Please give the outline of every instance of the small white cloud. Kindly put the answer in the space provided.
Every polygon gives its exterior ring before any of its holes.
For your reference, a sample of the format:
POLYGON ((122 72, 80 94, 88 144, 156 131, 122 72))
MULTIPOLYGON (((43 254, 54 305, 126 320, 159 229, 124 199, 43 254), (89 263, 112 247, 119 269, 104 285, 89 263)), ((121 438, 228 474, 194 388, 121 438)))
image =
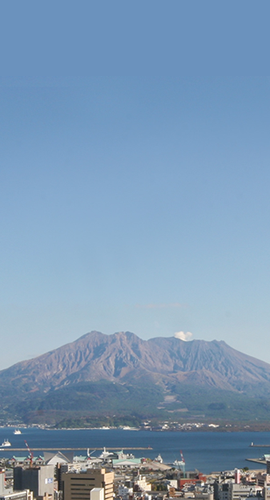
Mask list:
POLYGON ((179 303, 175 302, 177 303, 152 303, 141 305, 143 304, 136 304, 136 308, 153 309, 160 309, 179 308, 187 308, 188 306, 188 305, 183 303, 179 303))
POLYGON ((184 341, 186 341, 190 340, 193 335, 191 332, 186 332, 186 333, 182 331, 178 332, 177 331, 174 335, 174 337, 184 341))

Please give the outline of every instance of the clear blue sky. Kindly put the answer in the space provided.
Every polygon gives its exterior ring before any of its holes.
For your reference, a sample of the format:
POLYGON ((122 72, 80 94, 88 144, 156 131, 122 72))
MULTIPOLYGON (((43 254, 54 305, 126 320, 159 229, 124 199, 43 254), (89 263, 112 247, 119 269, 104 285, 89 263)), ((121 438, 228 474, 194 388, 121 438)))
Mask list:
POLYGON ((94 78, 12 79, 2 83, 0 96, 1 118, 0 148, 1 152, 0 186, 1 224, 1 343, 0 367, 5 368, 15 362, 32 357, 74 340, 89 331, 98 330, 107 334, 129 330, 144 339, 160 336, 171 336, 180 331, 191 332, 196 339, 223 340, 235 348, 269 362, 270 309, 269 305, 270 277, 269 257, 270 241, 269 221, 270 217, 270 80, 266 77, 238 77, 194 78, 92 77, 94 78))

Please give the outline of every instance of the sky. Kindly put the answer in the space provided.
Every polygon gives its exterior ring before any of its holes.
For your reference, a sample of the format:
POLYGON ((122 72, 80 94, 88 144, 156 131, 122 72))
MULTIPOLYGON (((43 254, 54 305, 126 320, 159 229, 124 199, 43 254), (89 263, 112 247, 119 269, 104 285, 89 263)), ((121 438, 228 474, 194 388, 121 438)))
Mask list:
POLYGON ((269 344, 269 208, 269 133, 270 115, 269 20, 270 8, 268 0, 244 0, 221 2, 213 0, 136 0, 105 0, 13 1, 3 0, 0 4, 0 227, 1 234, 0 255, 0 369, 47 352, 94 330, 109 334, 119 331, 132 331, 143 339, 175 335, 180 339, 224 340, 234 348, 270 363, 269 344))
POLYGON ((270 180, 270 79, 266 77, 101 77, 2 80, 0 96, 0 143, 1 159, 0 180, 1 234, 0 331, 2 346, 0 361, 1 370, 20 360, 28 359, 73 341, 89 331, 97 330, 109 335, 119 331, 132 331, 143 339, 176 335, 186 339, 223 340, 236 349, 269 362, 270 310, 269 306, 270 278, 269 258, 270 180))

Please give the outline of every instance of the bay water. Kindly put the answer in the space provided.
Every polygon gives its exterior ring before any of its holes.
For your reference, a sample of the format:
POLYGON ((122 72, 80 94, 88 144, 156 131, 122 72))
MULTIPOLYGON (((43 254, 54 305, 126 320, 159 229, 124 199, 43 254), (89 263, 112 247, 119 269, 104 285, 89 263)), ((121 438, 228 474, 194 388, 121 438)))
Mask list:
MULTIPOLYGON (((13 435, 14 428, 0 428, 0 446, 4 439, 9 439, 13 448, 25 448, 25 452, 13 451, 7 448, 0 452, 0 457, 26 456, 28 452, 25 445, 26 440, 30 448, 56 448, 60 450, 64 448, 83 448, 93 450, 104 447, 121 449, 128 447, 132 449, 128 450, 137 458, 142 457, 153 459, 160 453, 165 463, 172 463, 175 459, 180 460, 180 450, 182 450, 186 464, 186 470, 192 470, 197 469, 202 472, 208 474, 214 471, 230 470, 236 468, 248 467, 252 469, 261 469, 261 465, 246 461, 246 458, 257 458, 266 453, 270 453, 270 432, 166 432, 162 432, 106 429, 54 430, 47 430, 36 428, 21 429, 22 435, 13 435), (251 441, 255 444, 264 444, 269 446, 264 448, 250 447, 251 441), (135 450, 139 447, 145 447, 145 450, 135 450)), ((97 450, 92 456, 98 456, 102 452, 97 450)), ((82 450, 74 454, 85 454, 82 450)), ((35 452, 35 456, 39 453, 35 452)))

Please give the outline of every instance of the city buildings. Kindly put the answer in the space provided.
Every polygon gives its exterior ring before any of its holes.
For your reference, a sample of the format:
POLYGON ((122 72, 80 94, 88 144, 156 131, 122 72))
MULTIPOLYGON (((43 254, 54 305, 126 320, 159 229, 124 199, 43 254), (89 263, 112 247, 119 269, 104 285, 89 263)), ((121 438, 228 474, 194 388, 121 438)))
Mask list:
POLYGON ((104 500, 113 500, 114 472, 107 472, 105 468, 101 469, 90 469, 82 470, 79 472, 73 472, 71 471, 63 473, 61 477, 61 482, 63 486, 63 500, 90 500, 90 491, 96 488, 104 488, 104 500))
POLYGON ((45 497, 50 500, 54 497, 54 465, 49 465, 45 466, 35 467, 31 467, 24 469, 21 467, 14 467, 14 490, 21 490, 28 489, 34 493, 34 499, 41 500, 45 497))

